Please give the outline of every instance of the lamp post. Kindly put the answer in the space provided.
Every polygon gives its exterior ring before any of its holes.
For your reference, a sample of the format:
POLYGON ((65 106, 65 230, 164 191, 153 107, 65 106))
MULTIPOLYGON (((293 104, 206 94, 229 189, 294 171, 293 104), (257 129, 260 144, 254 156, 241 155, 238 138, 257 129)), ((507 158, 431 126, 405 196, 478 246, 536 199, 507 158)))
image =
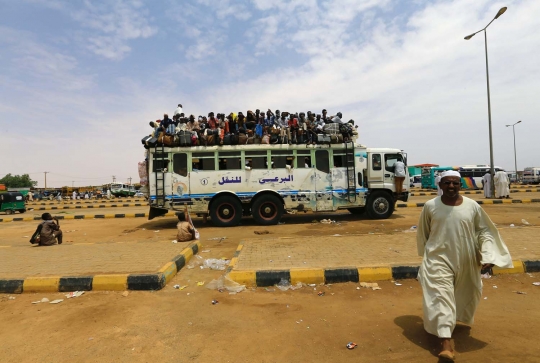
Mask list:
POLYGON ((465 37, 464 39, 467 40, 471 39, 473 36, 482 31, 484 32, 485 40, 486 69, 487 87, 488 109, 489 134, 490 156, 490 163, 491 185, 491 197, 494 198, 494 169, 493 146, 492 133, 491 110, 490 97, 489 78, 488 63, 487 40, 487 34, 486 30, 493 21, 501 16, 507 9, 507 7, 502 7, 491 22, 482 29, 476 32, 465 37))
POLYGON ((515 125, 516 125, 522 122, 521 120, 511 125, 506 125, 506 127, 512 127, 513 129, 514 147, 515 166, 516 179, 516 183, 518 181, 518 177, 517 160, 516 148, 515 131, 515 125))

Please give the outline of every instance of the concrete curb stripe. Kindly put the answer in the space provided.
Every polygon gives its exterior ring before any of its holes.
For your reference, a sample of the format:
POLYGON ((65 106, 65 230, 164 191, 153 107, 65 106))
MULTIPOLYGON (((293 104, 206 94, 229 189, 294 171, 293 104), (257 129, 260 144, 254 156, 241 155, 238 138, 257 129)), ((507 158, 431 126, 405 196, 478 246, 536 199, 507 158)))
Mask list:
POLYGON ((540 272, 540 260, 533 261, 527 260, 525 261, 523 261, 523 263, 525 267, 525 272, 531 273, 529 272, 540 272))
POLYGON ((392 266, 391 268, 392 272, 392 276, 394 280, 403 279, 416 278, 418 273, 419 267, 420 266, 392 266))
POLYGON ((255 271, 236 271, 232 270, 234 271, 229 272, 227 276, 234 281, 240 284, 246 285, 247 286, 257 286, 256 273, 255 271))
POLYGON ((127 284, 128 274, 110 274, 106 275, 97 275, 93 277, 92 286, 92 290, 101 291, 123 291, 127 289, 127 284))
POLYGON ((158 290, 162 289, 165 285, 165 279, 164 275, 160 273, 159 274, 153 273, 155 274, 132 274, 128 275, 127 282, 127 288, 130 290, 158 290))
POLYGON ((194 254, 198 253, 201 245, 200 241, 196 241, 187 246, 181 253, 166 264, 156 273, 150 274, 109 274, 89 276, 39 277, 29 277, 25 279, 0 279, 0 293, 46 292, 61 292, 80 291, 103 290, 123 291, 127 289, 132 290, 160 290, 180 271, 194 254))
POLYGON ((283 279, 290 281, 290 270, 262 270, 260 271, 256 271, 256 285, 261 287, 272 286, 278 283, 283 279))
POLYGON ((392 269, 388 267, 369 267, 367 268, 358 268, 359 280, 361 282, 367 282, 387 280, 392 280, 392 269))
POLYGON ((62 277, 59 279, 58 290, 60 292, 83 291, 92 291, 93 276, 78 276, 76 277, 62 277))
POLYGON ((60 277, 29 277, 24 280, 23 285, 23 292, 58 292, 59 283, 60 277))
POLYGON ((23 286, 24 280, 22 279, 12 279, 8 280, 0 280, 0 293, 22 293, 23 291, 23 286))
POLYGON ((492 270, 494 275, 499 274, 511 274, 524 273, 525 271, 524 265, 521 261, 517 260, 511 262, 513 262, 513 268, 501 268, 494 266, 492 270))
POLYGON ((294 285, 300 282, 308 284, 319 284, 325 282, 325 273, 323 269, 312 268, 314 269, 290 269, 290 282, 294 285))
POLYGON ((324 277, 325 283, 329 283, 352 282, 359 282, 359 273, 357 268, 352 267, 350 268, 340 268, 324 269, 324 277))

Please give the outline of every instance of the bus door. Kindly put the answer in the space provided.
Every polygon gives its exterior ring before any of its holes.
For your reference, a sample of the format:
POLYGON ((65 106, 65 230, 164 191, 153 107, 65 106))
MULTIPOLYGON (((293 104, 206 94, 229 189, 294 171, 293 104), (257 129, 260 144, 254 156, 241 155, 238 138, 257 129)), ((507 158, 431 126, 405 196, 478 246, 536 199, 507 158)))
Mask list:
POLYGON ((172 160, 172 172, 170 175, 170 181, 166 181, 165 185, 168 186, 170 185, 170 190, 167 194, 172 196, 173 200, 180 203, 182 199, 186 197, 183 197, 190 194, 190 187, 188 168, 188 157, 187 153, 174 153, 172 160))
POLYGON ((384 177, 385 172, 382 165, 382 153, 368 153, 368 168, 367 175, 368 185, 370 189, 380 189, 384 188, 384 181, 385 175, 384 177))
POLYGON ((314 167, 315 165, 314 173, 316 200, 316 211, 333 211, 333 198, 332 175, 330 169, 329 151, 325 149, 315 150, 314 167))
MULTIPOLYGON (((331 170, 332 178, 331 182, 333 191, 333 198, 334 210, 341 206, 345 206, 351 204, 354 200, 354 195, 350 202, 348 192, 348 187, 347 160, 345 149, 334 149, 332 158, 333 160, 333 166, 331 170)), ((355 174, 355 187, 358 186, 355 174)), ((353 169, 351 168, 351 174, 353 169)))
MULTIPOLYGON (((404 163, 406 169, 406 162, 402 154, 394 153, 390 154, 384 154, 384 188, 391 190, 395 192, 395 182, 394 165, 398 160, 404 163)), ((406 177, 406 181, 403 184, 403 190, 409 190, 409 183, 406 177)))

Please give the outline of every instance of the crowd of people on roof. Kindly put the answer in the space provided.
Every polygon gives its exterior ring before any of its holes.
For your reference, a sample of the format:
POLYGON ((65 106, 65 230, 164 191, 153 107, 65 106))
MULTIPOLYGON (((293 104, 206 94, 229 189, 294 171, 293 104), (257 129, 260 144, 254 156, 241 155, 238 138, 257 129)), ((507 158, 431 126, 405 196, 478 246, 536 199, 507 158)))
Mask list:
POLYGON ((248 110, 245 115, 241 112, 228 114, 211 112, 206 116, 199 115, 198 117, 192 114, 186 117, 180 103, 171 118, 165 113, 162 120, 150 121, 150 125, 154 130, 151 136, 156 138, 157 142, 169 146, 225 145, 250 144, 296 144, 339 143, 351 141, 356 133, 354 121, 345 122, 340 111, 331 117, 324 108, 320 115, 310 111, 296 113, 277 110, 274 112, 269 109, 265 112, 248 110))

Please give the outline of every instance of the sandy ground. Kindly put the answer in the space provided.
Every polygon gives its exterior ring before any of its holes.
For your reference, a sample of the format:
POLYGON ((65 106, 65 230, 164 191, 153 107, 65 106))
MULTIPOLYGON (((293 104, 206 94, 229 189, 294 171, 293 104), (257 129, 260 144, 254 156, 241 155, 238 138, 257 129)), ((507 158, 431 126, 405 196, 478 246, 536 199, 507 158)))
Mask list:
MULTIPOLYGON (((382 291, 357 290, 357 284, 342 284, 282 292, 274 288, 249 290, 235 295, 213 291, 195 285, 199 281, 207 283, 221 275, 220 271, 200 270, 196 268, 182 270, 165 289, 157 292, 130 292, 126 298, 119 292, 88 292, 79 298, 66 300, 57 305, 30 303, 45 297, 51 300, 64 297, 59 293, 14 295, 15 300, 0 294, 0 362, 253 362, 401 362, 436 361, 436 342, 422 330, 421 290, 415 280, 405 280, 401 286, 381 281, 382 291), (359 346, 350 352, 344 346, 351 340, 359 346), (189 286, 183 290, 173 289, 174 284, 189 286), (213 299, 220 301, 217 305, 210 304, 213 299), (316 296, 321 289, 326 296, 316 296)), ((540 280, 540 274, 502 275, 485 281, 484 295, 472 330, 462 325, 455 330, 459 362, 537 362, 540 352, 535 333, 540 327, 540 288, 531 284, 540 280)), ((195 222, 201 233, 206 258, 232 257, 239 240, 255 237, 254 231, 268 230, 264 238, 331 235, 335 233, 393 233, 417 224, 420 208, 399 208, 390 219, 375 221, 345 213, 286 215, 281 226, 258 227, 251 218, 244 218, 240 227, 216 228, 197 218, 195 222), (310 222, 325 218, 340 221, 340 225, 315 225, 310 222)), ((62 227, 71 243, 104 243, 123 240, 150 241, 175 237, 175 218, 132 219, 62 221, 62 227)), ((535 225, 540 225, 540 204, 483 206, 500 228, 520 225, 522 218, 535 225)), ((0 223, 0 246, 16 246, 29 244, 24 237, 34 231, 36 222, 22 223, 0 223)), ((537 234, 538 229, 530 227, 530 233, 537 234)))

